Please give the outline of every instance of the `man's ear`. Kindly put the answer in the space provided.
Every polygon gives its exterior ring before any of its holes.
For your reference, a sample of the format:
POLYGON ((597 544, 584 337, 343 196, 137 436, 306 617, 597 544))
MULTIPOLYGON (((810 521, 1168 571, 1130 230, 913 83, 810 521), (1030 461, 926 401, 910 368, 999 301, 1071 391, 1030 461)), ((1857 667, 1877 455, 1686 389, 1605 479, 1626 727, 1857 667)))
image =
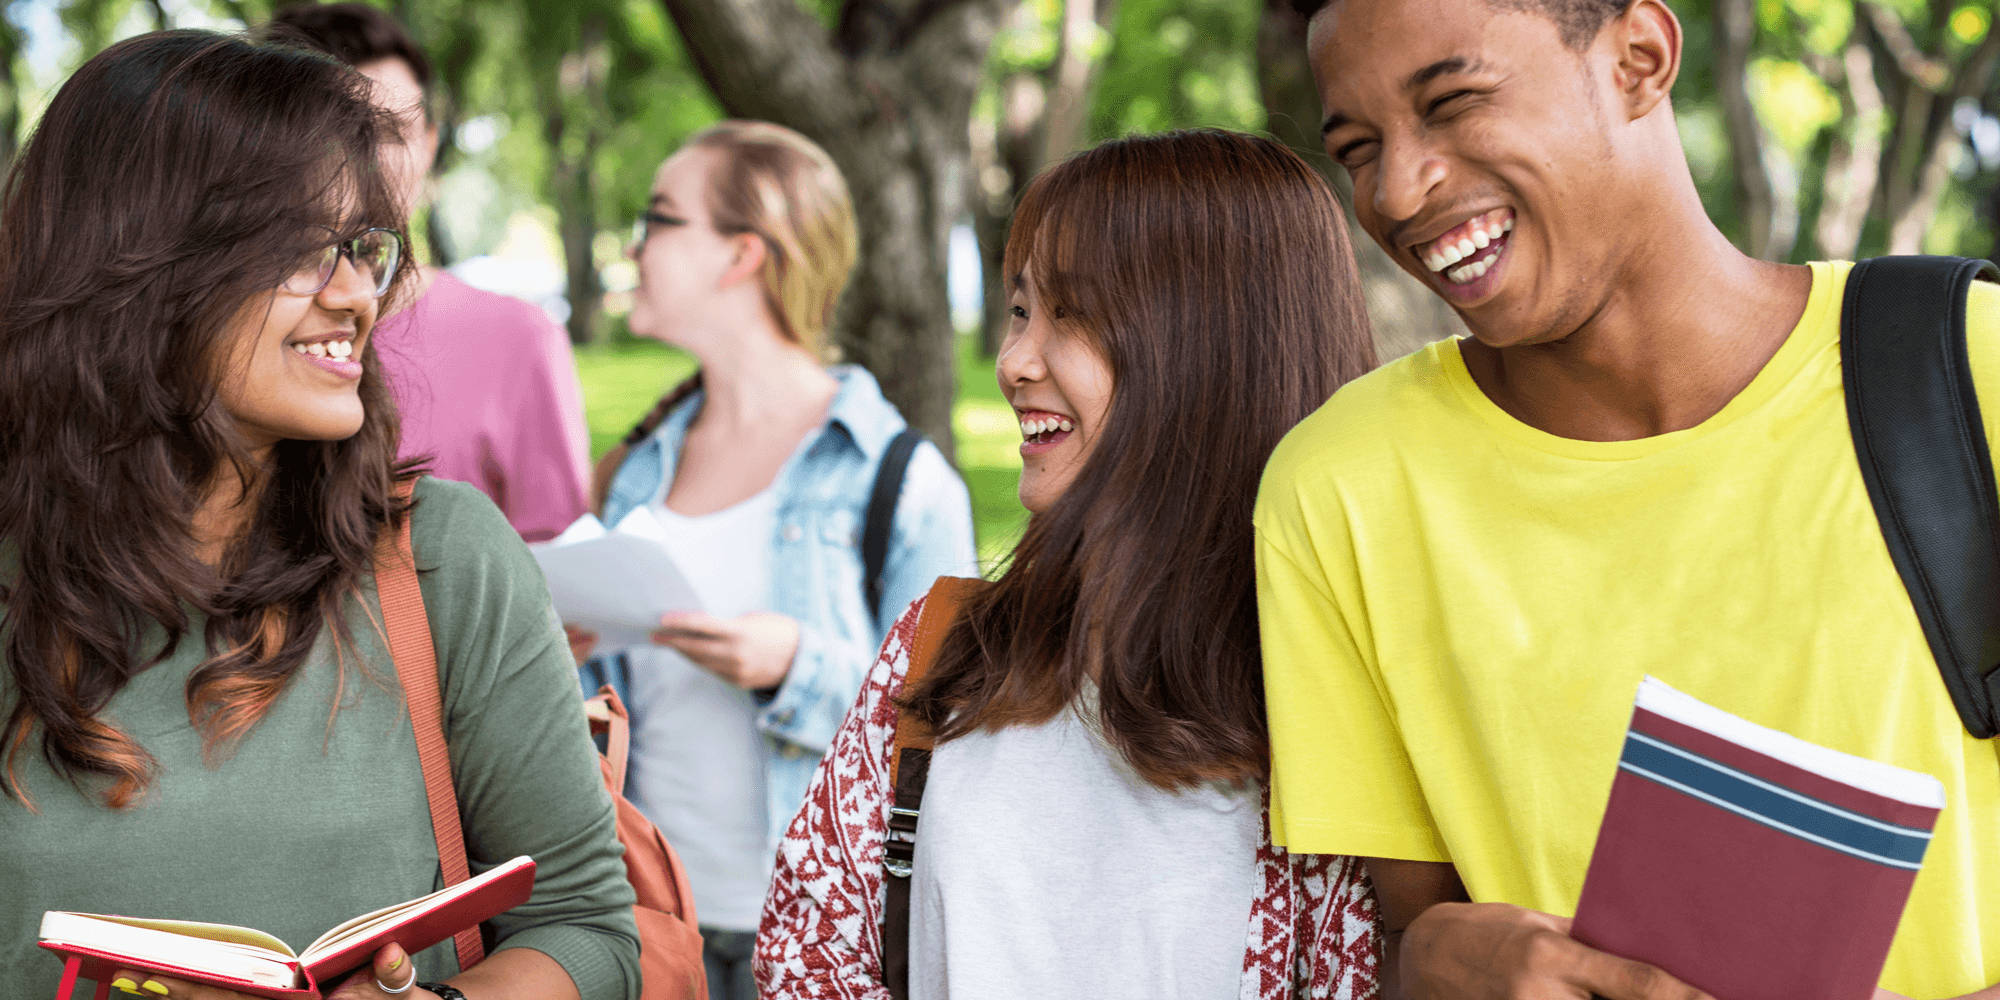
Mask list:
POLYGON ((743 233, 728 238, 735 251, 735 258, 718 283, 718 287, 725 289, 759 275, 769 253, 769 249, 760 235, 753 233, 743 233))
POLYGON ((1683 39, 1680 23, 1663 0, 1633 0, 1627 10, 1605 26, 1601 41, 1612 45, 1614 81, 1623 98, 1628 119, 1635 120, 1649 114, 1661 101, 1669 98, 1680 67, 1683 39))

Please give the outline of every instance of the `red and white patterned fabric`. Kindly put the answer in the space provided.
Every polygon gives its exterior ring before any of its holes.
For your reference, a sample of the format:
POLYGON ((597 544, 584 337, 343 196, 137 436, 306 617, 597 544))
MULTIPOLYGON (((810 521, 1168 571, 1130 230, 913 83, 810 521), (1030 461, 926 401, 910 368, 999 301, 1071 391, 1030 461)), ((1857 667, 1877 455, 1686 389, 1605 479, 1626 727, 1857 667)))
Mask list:
MULTIPOLYGON (((890 632, 860 694, 814 776, 802 808, 785 832, 759 930, 753 965, 761 996, 770 1000, 889 1000, 882 973, 883 855, 890 801, 889 766, 898 714, 895 699, 900 694, 923 601, 918 600, 890 632)), ((1258 863, 1262 887, 1249 915, 1239 1000, 1368 999, 1376 998, 1381 926, 1374 896, 1358 858, 1290 853, 1270 844, 1268 794, 1258 863)))

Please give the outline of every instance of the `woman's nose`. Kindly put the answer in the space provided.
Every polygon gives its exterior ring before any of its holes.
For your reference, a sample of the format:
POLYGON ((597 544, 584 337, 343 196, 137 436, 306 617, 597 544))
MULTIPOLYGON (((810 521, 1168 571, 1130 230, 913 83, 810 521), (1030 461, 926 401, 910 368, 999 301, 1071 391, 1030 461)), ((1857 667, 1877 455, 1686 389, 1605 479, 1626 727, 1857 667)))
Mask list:
POLYGON ((350 255, 343 253, 337 256, 334 273, 316 296, 321 305, 331 311, 360 313, 370 307, 375 300, 375 280, 359 271, 350 255))
POLYGON ((1019 333, 1011 334, 1003 340, 1000 351, 996 359, 996 376, 1002 386, 1023 384, 1041 380, 1046 377, 1046 366, 1042 355, 1040 338, 1033 335, 1032 327, 1019 333))

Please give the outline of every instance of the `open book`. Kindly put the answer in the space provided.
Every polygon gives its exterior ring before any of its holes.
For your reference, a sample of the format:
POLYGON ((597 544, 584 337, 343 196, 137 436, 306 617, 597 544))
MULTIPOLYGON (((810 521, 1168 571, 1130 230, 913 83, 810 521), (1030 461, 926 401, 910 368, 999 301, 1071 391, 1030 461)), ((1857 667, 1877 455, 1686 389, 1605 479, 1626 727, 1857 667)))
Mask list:
POLYGON ((459 884, 410 901, 358 916, 328 931, 301 952, 294 953, 284 942, 260 930, 228 925, 46 910, 40 929, 40 946, 63 958, 67 965, 57 1000, 69 1000, 77 978, 106 983, 119 968, 153 972, 267 998, 318 997, 320 987, 372 960, 376 951, 394 941, 411 955, 525 902, 532 892, 535 864, 524 855, 459 884))
POLYGON ((1652 964, 1715 997, 1731 1000, 1870 1000, 1944 801, 1944 787, 1935 777, 1829 749, 1731 715, 1649 677, 1643 680, 1570 934, 1598 949, 1652 964))

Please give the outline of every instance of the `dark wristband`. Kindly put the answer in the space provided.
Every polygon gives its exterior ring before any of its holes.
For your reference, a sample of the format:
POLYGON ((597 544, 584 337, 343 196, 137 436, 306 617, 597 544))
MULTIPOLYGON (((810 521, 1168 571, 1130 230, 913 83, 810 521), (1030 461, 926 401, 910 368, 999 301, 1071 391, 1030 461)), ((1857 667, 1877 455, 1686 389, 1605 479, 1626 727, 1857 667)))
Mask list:
POLYGON ((448 984, 419 982, 415 985, 436 994, 441 1000, 468 1000, 465 995, 455 987, 448 984))

